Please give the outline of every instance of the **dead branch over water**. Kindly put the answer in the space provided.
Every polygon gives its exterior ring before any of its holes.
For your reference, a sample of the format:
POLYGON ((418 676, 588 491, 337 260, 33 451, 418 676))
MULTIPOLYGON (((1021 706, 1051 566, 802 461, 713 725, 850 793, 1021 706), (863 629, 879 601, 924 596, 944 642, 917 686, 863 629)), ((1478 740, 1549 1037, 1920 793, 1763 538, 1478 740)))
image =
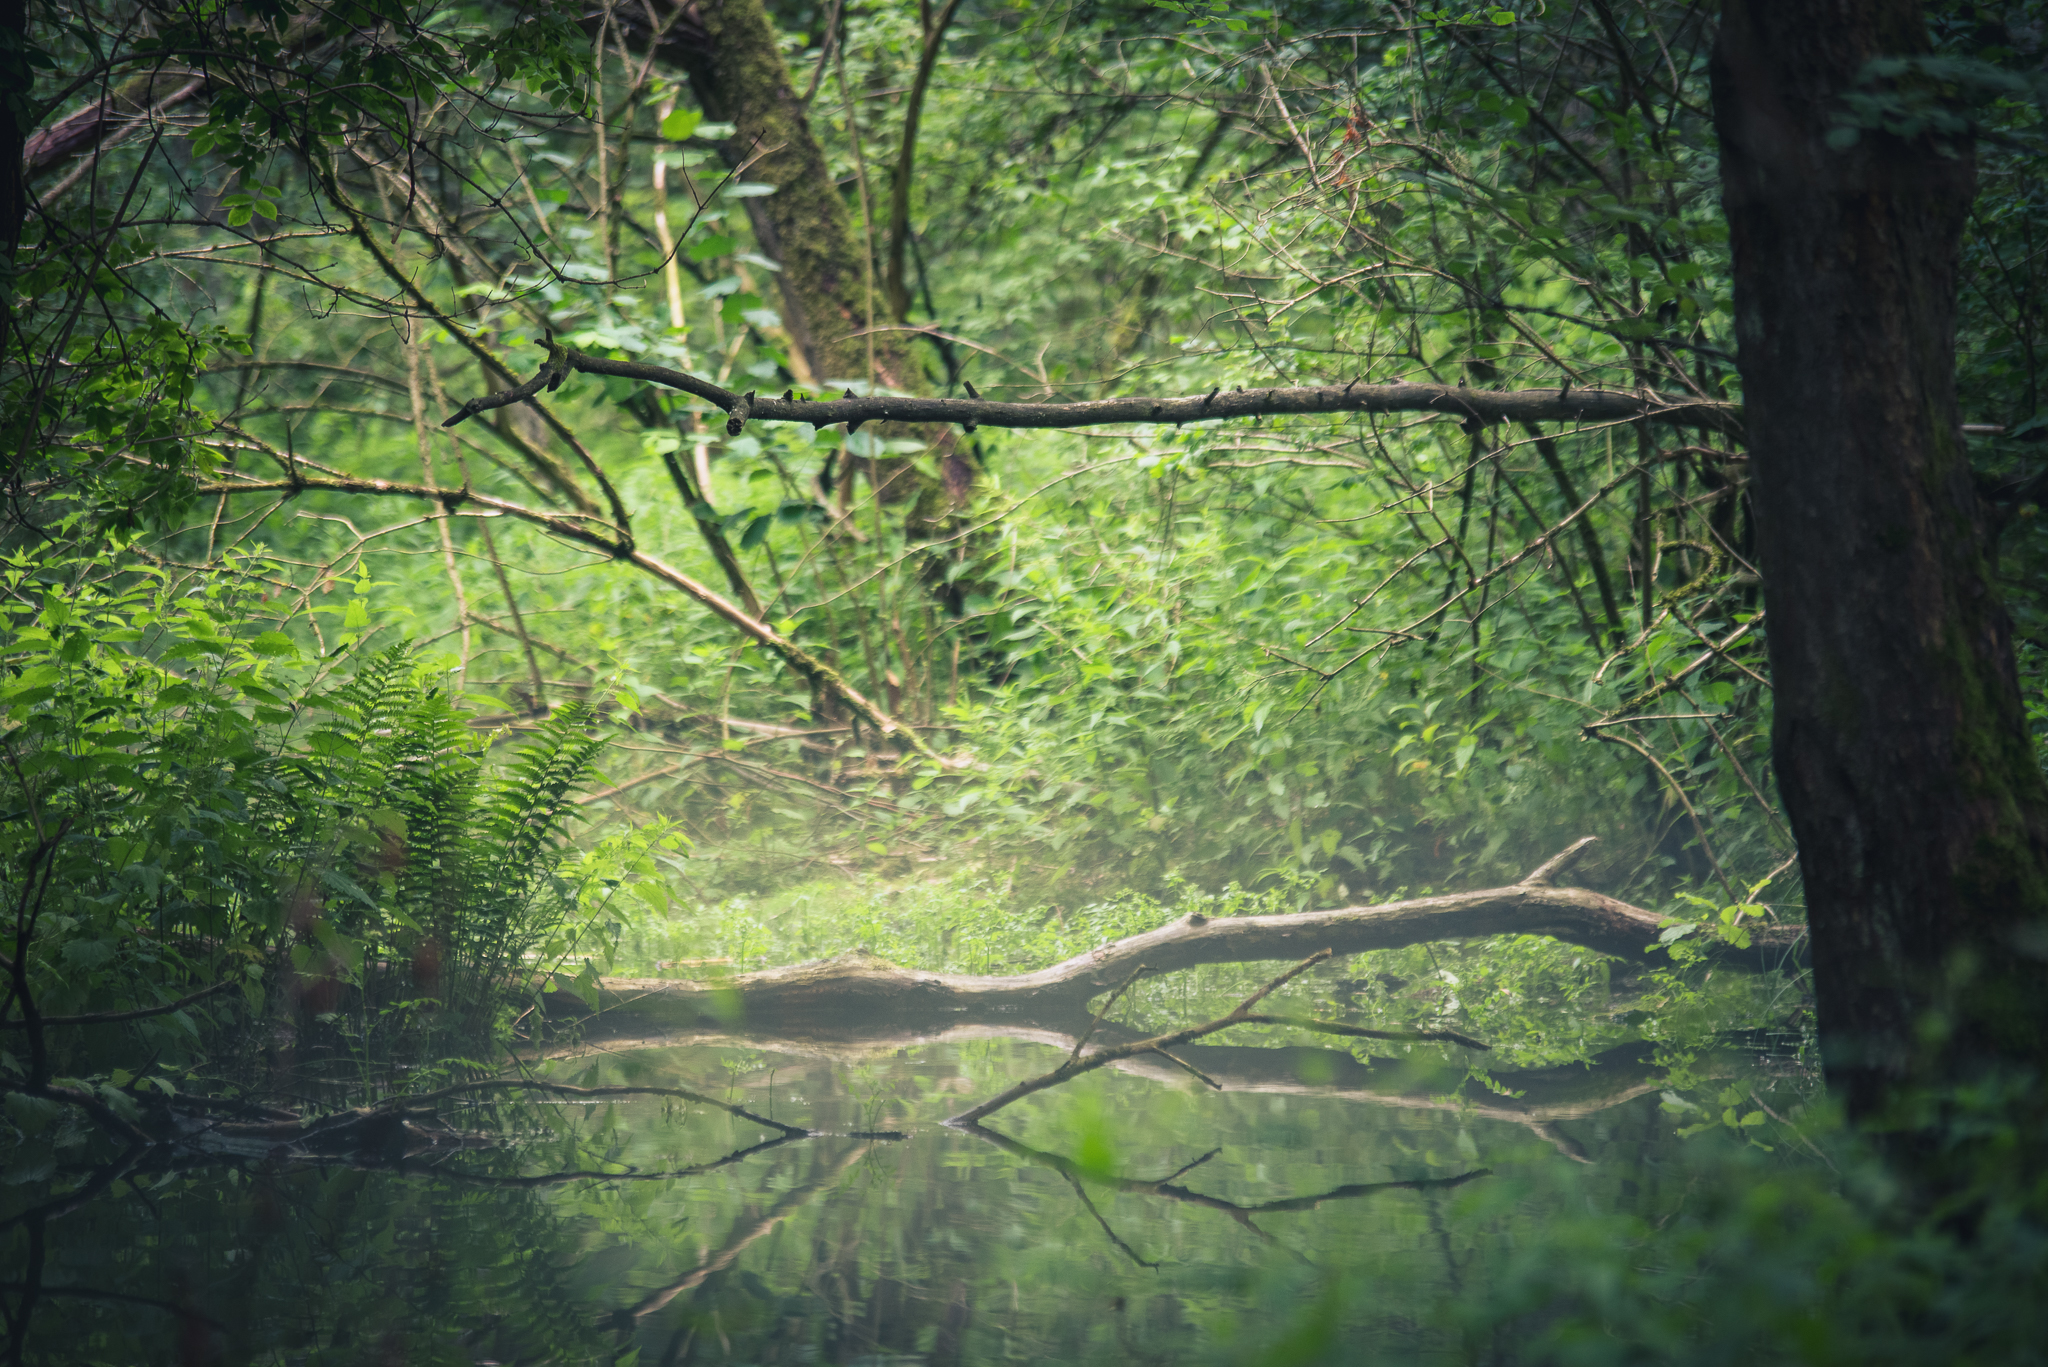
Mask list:
POLYGON ((1173 1060, 1171 1049, 1218 1031, 1247 1022, 1252 1007, 1283 985, 1330 955, 1329 950, 1318 950, 1247 998, 1228 1015, 1209 1022, 1083 1056, 1080 1049, 1088 1041, 1085 1034, 1068 1058, 1052 1071, 1017 1084, 988 1101, 950 1118, 947 1123, 962 1126, 976 1123, 1018 1099, 1124 1058, 1151 1053, 1173 1060))
MULTIPOLYGON (((1298 959, 1312 949, 1349 954, 1444 940, 1515 934, 1548 936, 1610 956, 1638 962, 1652 960, 1666 917, 1587 889, 1553 886, 1553 880, 1594 842, 1588 836, 1511 886, 1365 906, 1267 916, 1213 918, 1194 912, 1155 930, 1116 941, 1036 972, 1007 976, 959 975, 907 970, 860 951, 826 960, 741 974, 716 982, 634 979, 606 979, 606 1009, 627 1007, 636 1018, 679 1025, 746 1017, 873 1016, 900 1018, 1007 1009, 1037 1014, 1077 1012, 1088 999, 1134 977, 1149 977, 1206 964, 1298 959)), ((1701 948, 1717 964, 1764 971, 1803 965, 1806 951, 1803 926, 1753 928, 1748 949, 1717 940, 1701 940, 1701 948)))

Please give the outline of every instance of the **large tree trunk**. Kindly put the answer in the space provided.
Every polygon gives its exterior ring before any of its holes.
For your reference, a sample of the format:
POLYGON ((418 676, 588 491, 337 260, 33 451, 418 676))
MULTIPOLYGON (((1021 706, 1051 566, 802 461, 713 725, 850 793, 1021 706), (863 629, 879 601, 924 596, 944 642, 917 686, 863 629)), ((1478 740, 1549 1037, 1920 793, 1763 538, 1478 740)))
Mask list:
POLYGON ((776 185, 774 195, 747 202, 762 247, 784 267, 778 276, 787 325, 820 383, 837 378, 870 378, 907 393, 919 387, 900 333, 874 337, 875 374, 869 375, 868 338, 855 336, 872 326, 869 264, 800 97, 794 91, 773 24, 759 0, 701 0, 690 9, 704 34, 687 64, 698 99, 709 116, 736 126, 728 147, 732 163, 747 166, 746 179, 776 185))
MULTIPOLYGON (((746 179, 776 185, 775 194, 743 201, 764 251, 783 266, 777 277, 786 325, 818 383, 861 378, 902 394, 921 394, 927 387, 905 332, 871 332, 886 310, 866 241, 855 234, 848 208, 789 76, 772 21, 760 0, 696 0, 686 9, 678 43, 662 48, 681 61, 707 114, 736 128, 725 149, 730 164, 747 167, 746 179)), ((931 444, 943 478, 935 483, 922 477, 913 462, 900 458, 859 462, 891 504, 914 503, 907 524, 914 535, 935 535, 947 525, 952 508, 969 497, 977 475, 973 464, 948 426, 914 428, 913 434, 931 444)))
POLYGON ((1904 139, 1866 128, 1846 149, 1828 145, 1848 91, 1870 58, 1925 52, 1927 31, 1916 0, 1726 0, 1712 75, 1725 204, 1732 235, 1736 318, 1775 689, 1773 746, 1779 782, 1801 852, 1826 1069, 1857 1117, 1882 1118, 1918 1088, 2037 1069, 2048 1047, 2048 792, 2025 730, 2008 620, 1993 585, 1993 539, 1965 458, 1954 383, 1958 239, 1974 192, 1974 160, 1968 142, 1904 139))

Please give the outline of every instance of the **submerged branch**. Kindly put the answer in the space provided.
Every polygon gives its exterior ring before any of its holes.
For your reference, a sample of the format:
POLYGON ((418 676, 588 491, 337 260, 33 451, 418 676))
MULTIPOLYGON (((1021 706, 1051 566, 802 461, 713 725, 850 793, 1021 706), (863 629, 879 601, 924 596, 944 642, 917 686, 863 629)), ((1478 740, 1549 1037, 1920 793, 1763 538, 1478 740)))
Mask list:
POLYGON ((593 1102, 627 1096, 657 1096, 687 1100, 720 1109, 735 1117, 778 1131, 786 1137, 809 1137, 811 1131, 761 1116, 735 1104, 720 1101, 691 1089, 625 1085, 582 1087, 530 1079, 495 1079, 453 1085, 430 1092, 395 1098, 392 1106, 410 1106, 451 1097, 489 1092, 534 1092, 587 1099, 593 1102))
POLYGON ((1064 1156, 1032 1147, 977 1123, 963 1124, 961 1129, 1020 1159, 1054 1170, 1070 1182, 1110 1239, 1138 1265, 1155 1268, 1158 1264, 1144 1260, 1121 1239, 1089 1202, 1080 1185, 1084 1182, 1128 1194, 1157 1197, 1223 1213, 1265 1241, 1272 1242, 1273 1236, 1252 1222, 1253 1215, 1314 1210, 1331 1201, 1356 1199, 1393 1191, 1446 1190, 1492 1174, 1490 1169, 1474 1169, 1453 1177, 1397 1180, 1365 1184, 1348 1184, 1317 1194, 1246 1205, 1194 1191, 1176 1184, 1176 1179, 1214 1154, 1208 1155, 1166 1178, 1156 1181, 1116 1177, 1081 1165, 1064 1156))
POLYGON ((1158 1053, 1171 1059, 1170 1049, 1248 1021, 1252 1007, 1286 983, 1331 955, 1330 949, 1316 951, 1248 997, 1224 1017, 1118 1047, 1103 1049, 1082 1059, 1079 1050, 1086 1036, 1060 1065, 1048 1073, 1020 1082, 993 1098, 948 1119, 948 1125, 970 1126, 1021 1098, 1118 1061, 1145 1053, 1158 1053))
POLYGON ((1449 1030, 1380 1030, 1303 1017, 1255 1013, 1244 1016, 1238 1023, 1278 1025, 1318 1033, 1347 1037, 1399 1042, 1436 1042, 1451 1043, 1478 1050, 1489 1050, 1491 1046, 1477 1039, 1449 1030))
POLYGON ((678 1296, 694 1289, 709 1277, 731 1266, 750 1245, 769 1233, 822 1192, 832 1189, 855 1163, 867 1154, 872 1145, 864 1142, 851 1145, 802 1184, 783 1194, 769 1209, 741 1218, 716 1252, 707 1251, 696 1266, 668 1284, 647 1293, 630 1309, 619 1311, 616 1319, 625 1328, 665 1307, 678 1296))

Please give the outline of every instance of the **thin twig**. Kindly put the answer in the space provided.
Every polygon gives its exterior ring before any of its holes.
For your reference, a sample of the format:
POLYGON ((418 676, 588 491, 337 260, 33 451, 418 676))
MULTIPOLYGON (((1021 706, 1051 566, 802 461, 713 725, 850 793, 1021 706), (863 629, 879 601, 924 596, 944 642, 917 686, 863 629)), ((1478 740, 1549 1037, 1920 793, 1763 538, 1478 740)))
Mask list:
POLYGON ((1145 965, 1141 962, 1134 966, 1121 985, 1112 990, 1104 1004, 1093 1016, 1088 1026, 1077 1039, 1069 1056, 1069 1062, 1079 1057, 1083 1048, 1108 1015, 1122 995, 1132 986, 1144 971, 1145 965))
POLYGON ((1222 1084, 1198 1068, 1166 1049, 1160 1048, 1153 1052, 1179 1067, 1212 1089, 1219 1091, 1223 1090, 1222 1084))

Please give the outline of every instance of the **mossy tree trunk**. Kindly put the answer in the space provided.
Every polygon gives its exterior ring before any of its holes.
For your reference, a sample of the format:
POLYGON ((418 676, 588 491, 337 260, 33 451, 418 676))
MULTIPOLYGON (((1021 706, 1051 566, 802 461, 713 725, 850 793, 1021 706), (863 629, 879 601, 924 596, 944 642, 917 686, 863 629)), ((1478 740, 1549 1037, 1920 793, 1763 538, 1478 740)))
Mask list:
MULTIPOLYGON (((753 227, 766 252, 783 266, 778 276, 786 325, 819 384, 861 377, 906 395, 926 392, 926 381, 905 333, 869 331, 886 311, 865 240, 856 234, 844 195, 834 180, 802 99, 795 92, 771 21, 760 0, 702 0, 692 11, 703 33, 686 60, 694 90, 707 115, 736 128, 725 149, 730 164, 747 166, 747 179, 775 185, 775 194, 747 201, 753 227)), ((906 459, 863 462, 889 504, 912 503, 908 524, 913 535, 935 535, 974 487, 974 465, 949 428, 916 431, 915 436, 931 444, 943 479, 930 482, 906 459)))
POLYGON ((726 148, 730 163, 747 166, 746 179, 775 185, 775 193, 756 202, 753 223, 767 253, 784 266, 778 277, 790 330, 818 381, 864 377, 912 393, 916 382, 915 366, 899 335, 881 334, 873 339, 876 374, 869 376, 868 339, 856 336, 871 326, 868 265, 845 201, 810 125, 807 109, 793 88, 773 24, 759 0, 706 0, 695 7, 705 37, 690 66, 693 88, 707 116, 736 128, 726 148))
POLYGON ((1959 237, 1975 191, 1974 157, 1967 140, 1904 139, 1870 128, 1842 147, 1844 98, 1872 58, 1925 53, 1927 27, 1917 0, 1726 0, 1712 75, 1725 204, 1732 235, 1736 320, 1774 680, 1774 757, 1806 878, 1819 1013, 1828 1074, 1858 1117, 1897 1120, 1908 1097, 2001 1074, 2033 1076, 2048 1055, 2048 793, 2025 727, 2009 621, 1994 586, 1995 540, 1964 451, 1955 380, 1959 237))

